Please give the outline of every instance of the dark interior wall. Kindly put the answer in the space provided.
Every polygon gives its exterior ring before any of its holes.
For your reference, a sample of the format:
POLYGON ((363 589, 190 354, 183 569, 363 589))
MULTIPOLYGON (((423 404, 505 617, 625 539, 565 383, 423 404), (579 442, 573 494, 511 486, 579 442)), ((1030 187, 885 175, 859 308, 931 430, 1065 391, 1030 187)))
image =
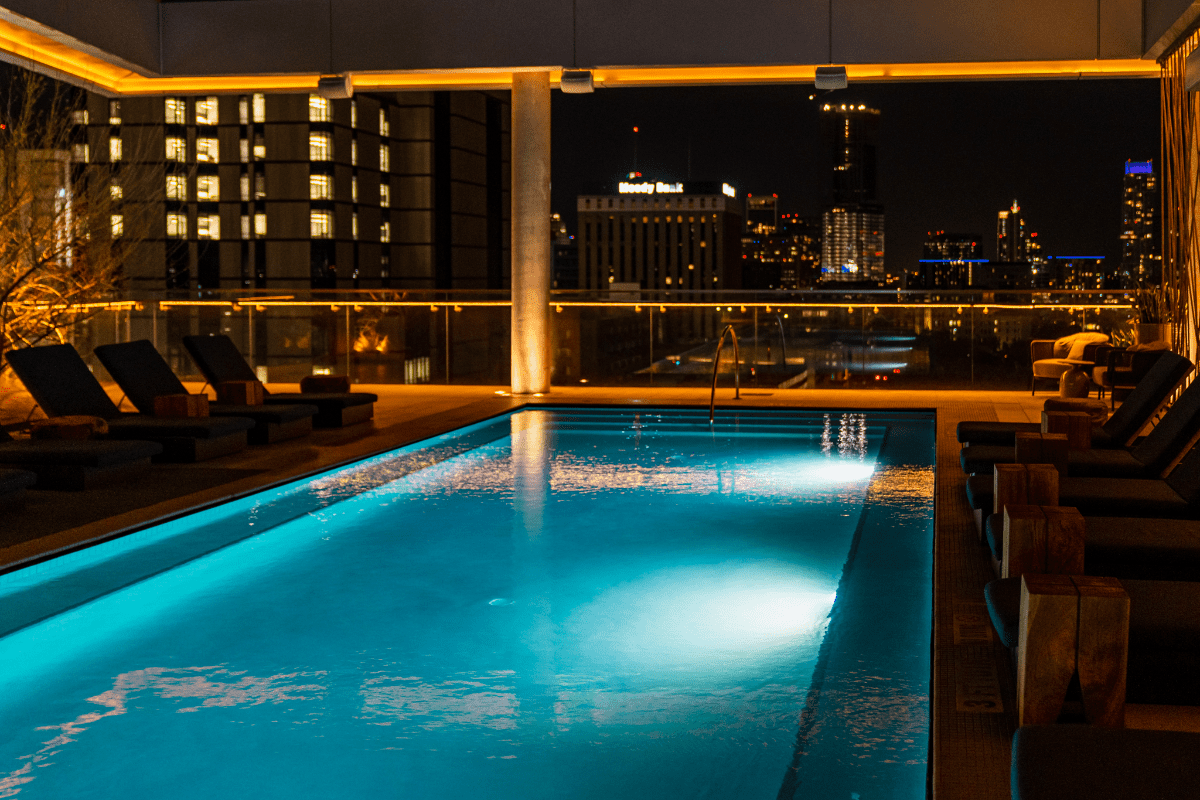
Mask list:
POLYGON ((1200 3, 1193 0, 1144 0, 1144 38, 1143 51, 1150 51, 1161 38, 1173 33, 1173 38, 1183 33, 1200 15, 1200 3))
POLYGON ((4 9, 32 21, 34 30, 40 25, 76 39, 84 45, 84 49, 115 56, 137 71, 148 74, 158 72, 160 66, 158 24, 159 3, 155 0, 4 0, 4 9))

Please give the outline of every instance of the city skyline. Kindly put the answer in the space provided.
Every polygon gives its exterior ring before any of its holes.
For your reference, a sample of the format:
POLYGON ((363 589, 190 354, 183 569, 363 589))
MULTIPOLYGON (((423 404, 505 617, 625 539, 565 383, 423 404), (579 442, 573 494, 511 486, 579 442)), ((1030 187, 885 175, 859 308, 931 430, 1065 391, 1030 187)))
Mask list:
MULTIPOLYGON (((650 178, 692 179, 730 181, 740 194, 779 194, 779 213, 817 215, 828 190, 822 178, 824 159, 818 115, 824 103, 864 103, 881 111, 878 151, 878 196, 888 210, 885 236, 888 272, 896 275, 918 260, 928 230, 994 231, 998 213, 1019 198, 1032 230, 1038 231, 1043 255, 1102 255, 1113 270, 1121 261, 1122 182, 1126 160, 1159 160, 1158 82, 1145 80, 865 84, 830 93, 815 93, 810 85, 787 86, 601 90, 591 95, 553 95, 553 206, 573 225, 570 211, 583 185, 613 179, 631 168, 637 136, 637 169, 650 178)), ((995 239, 985 242, 984 257, 995 258, 995 239)))

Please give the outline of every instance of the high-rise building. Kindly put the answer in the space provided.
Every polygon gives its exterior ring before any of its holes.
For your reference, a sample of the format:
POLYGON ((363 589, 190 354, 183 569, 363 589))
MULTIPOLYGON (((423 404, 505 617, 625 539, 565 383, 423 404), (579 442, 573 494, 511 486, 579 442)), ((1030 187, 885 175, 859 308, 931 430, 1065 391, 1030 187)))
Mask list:
POLYGON ((357 95, 351 99, 329 100, 313 94, 275 94, 106 98, 90 94, 78 125, 86 130, 86 144, 78 148, 77 160, 120 162, 118 172, 154 188, 152 197, 126 197, 126 202, 148 204, 152 223, 149 235, 127 266, 126 282, 133 289, 344 288, 505 288, 508 278, 509 196, 509 116, 507 95, 478 92, 400 92, 357 95))
POLYGON ((923 246, 922 255, 916 268, 908 271, 906 275, 907 288, 920 289, 965 289, 972 285, 974 266, 985 262, 982 256, 982 237, 976 234, 955 234, 942 231, 929 231, 923 246))
POLYGON ((817 278, 821 256, 821 219, 817 217, 803 217, 785 214, 780 217, 778 227, 770 233, 748 232, 742 236, 743 289, 796 289, 811 286, 817 278))
POLYGON ((579 290, 716 290, 741 288, 741 261, 742 207, 730 183, 673 182, 632 179, 619 182, 616 192, 581 195, 577 198, 579 259, 579 290))
POLYGON ((1019 262, 1028 260, 1028 235, 1025 228, 1025 222, 1018 202, 1015 198, 1010 208, 999 212, 997 224, 997 253, 996 260, 1002 262, 1019 262))
POLYGON ((553 251, 553 264, 552 287, 556 289, 568 290, 578 288, 578 248, 574 237, 569 234, 565 223, 562 219, 560 214, 554 213, 551 218, 551 236, 553 251))
POLYGON ((1161 280, 1161 243, 1158 233, 1159 205, 1159 189, 1153 161, 1136 162, 1126 160, 1123 181, 1122 204, 1122 227, 1121 231, 1122 249, 1120 275, 1122 286, 1129 288, 1145 283, 1158 284, 1161 280))
POLYGON ((768 234, 773 232, 779 227, 778 200, 778 194, 767 196, 755 196, 747 194, 746 199, 746 216, 745 220, 747 233, 754 234, 768 234))
POLYGON ((880 112, 861 104, 826 105, 822 106, 822 122, 831 181, 828 203, 823 215, 821 280, 835 282, 872 281, 883 283, 886 279, 884 264, 884 210, 876 197, 876 143, 880 112))

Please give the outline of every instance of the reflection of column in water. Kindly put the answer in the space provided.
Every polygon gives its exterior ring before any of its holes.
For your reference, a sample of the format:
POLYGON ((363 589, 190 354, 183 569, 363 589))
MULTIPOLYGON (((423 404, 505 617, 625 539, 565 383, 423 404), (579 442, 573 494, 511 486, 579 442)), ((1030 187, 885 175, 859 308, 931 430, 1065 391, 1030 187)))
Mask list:
POLYGON ((831 455, 832 449, 832 442, 831 419, 830 414, 825 414, 824 419, 821 442, 822 448, 822 452, 827 456, 831 455))
POLYGON ((840 420, 838 436, 838 451, 840 456, 845 457, 857 455, 860 461, 865 458, 867 444, 866 433, 866 419, 864 414, 843 414, 840 420))
POLYGON ((513 561, 512 588, 513 611, 525 620, 514 629, 534 657, 534 680, 545 686, 554 686, 554 645, 547 559, 544 517, 550 489, 550 452, 552 448, 552 436, 548 429, 551 422, 551 413, 539 410, 527 410, 510 417, 513 488, 512 557, 513 561))

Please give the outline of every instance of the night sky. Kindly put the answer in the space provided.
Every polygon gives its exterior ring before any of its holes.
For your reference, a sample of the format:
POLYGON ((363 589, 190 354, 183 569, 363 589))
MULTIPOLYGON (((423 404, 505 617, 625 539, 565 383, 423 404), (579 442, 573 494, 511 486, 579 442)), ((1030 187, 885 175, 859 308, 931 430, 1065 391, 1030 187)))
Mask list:
POLYGON ((599 89, 591 95, 552 94, 552 205, 575 234, 575 197, 595 184, 609 182, 634 168, 634 125, 638 126, 637 167, 648 179, 687 179, 689 140, 692 180, 729 181, 743 194, 779 194, 781 213, 813 214, 820 212, 822 156, 818 111, 820 103, 863 103, 882 111, 878 148, 878 190, 886 215, 886 260, 889 272, 897 273, 918 259, 927 230, 981 234, 986 258, 995 258, 996 214, 1018 198, 1029 229, 1038 232, 1044 256, 1104 255, 1113 269, 1119 261, 1120 200, 1124 160, 1154 160, 1159 170, 1159 86, 1156 80, 1117 80, 863 84, 808 100, 812 86, 599 89))

